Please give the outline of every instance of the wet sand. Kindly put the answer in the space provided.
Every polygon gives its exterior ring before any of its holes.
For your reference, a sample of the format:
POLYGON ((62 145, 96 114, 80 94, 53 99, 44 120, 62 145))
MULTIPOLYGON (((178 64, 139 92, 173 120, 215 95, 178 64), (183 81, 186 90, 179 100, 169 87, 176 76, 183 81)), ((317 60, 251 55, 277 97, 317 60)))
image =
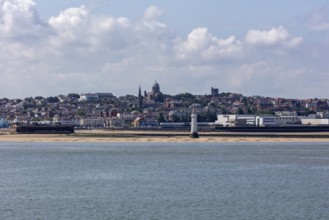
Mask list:
POLYGON ((54 134, 0 134, 0 142, 96 142, 164 142, 172 143, 185 142, 259 142, 329 142, 329 133, 318 133, 286 134, 288 133, 268 134, 224 133, 199 133, 200 138, 190 138, 189 132, 177 132, 155 131, 115 131, 93 130, 85 130, 81 131, 77 131, 74 135, 54 134))

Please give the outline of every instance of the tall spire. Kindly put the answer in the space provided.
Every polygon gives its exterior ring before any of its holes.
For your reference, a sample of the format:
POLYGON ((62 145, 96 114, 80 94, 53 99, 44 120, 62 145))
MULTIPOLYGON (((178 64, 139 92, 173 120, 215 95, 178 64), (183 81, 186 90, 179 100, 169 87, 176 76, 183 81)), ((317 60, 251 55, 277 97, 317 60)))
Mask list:
POLYGON ((138 97, 139 97, 143 96, 141 94, 141 86, 139 84, 139 90, 138 97))
POLYGON ((143 109, 143 97, 141 91, 141 86, 139 85, 138 100, 138 109, 141 113, 143 109))

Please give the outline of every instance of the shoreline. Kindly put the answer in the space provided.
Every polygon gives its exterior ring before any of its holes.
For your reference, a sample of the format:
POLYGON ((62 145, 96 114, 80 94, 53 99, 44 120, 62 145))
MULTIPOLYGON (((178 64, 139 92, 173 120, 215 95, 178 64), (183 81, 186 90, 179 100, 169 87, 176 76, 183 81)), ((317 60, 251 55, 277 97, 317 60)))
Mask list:
POLYGON ((197 142, 204 143, 224 143, 247 142, 265 142, 308 142, 312 143, 319 142, 329 142, 329 132, 315 133, 265 133, 219 132, 199 132, 200 138, 190 138, 190 132, 164 131, 125 131, 121 130, 119 131, 97 130, 80 130, 75 133, 70 135, 60 134, 9 134, 1 133, 0 138, 0 142, 39 142, 43 143, 50 142, 76 142, 80 143, 87 142, 93 143, 120 142, 149 142, 172 143, 184 142, 197 143, 197 142))

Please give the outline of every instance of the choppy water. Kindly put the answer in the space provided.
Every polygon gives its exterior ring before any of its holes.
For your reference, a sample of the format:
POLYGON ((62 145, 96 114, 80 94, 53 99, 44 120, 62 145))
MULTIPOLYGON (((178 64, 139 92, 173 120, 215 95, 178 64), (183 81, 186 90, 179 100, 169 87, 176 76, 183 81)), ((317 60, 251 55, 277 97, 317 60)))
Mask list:
POLYGON ((214 143, 198 143, 194 144, 182 143, 173 144, 147 143, 70 144, 48 143, 0 143, 0 219, 98 219, 235 219, 329 219, 329 144, 325 143, 310 144, 268 143, 257 144, 243 143, 234 144, 214 143))

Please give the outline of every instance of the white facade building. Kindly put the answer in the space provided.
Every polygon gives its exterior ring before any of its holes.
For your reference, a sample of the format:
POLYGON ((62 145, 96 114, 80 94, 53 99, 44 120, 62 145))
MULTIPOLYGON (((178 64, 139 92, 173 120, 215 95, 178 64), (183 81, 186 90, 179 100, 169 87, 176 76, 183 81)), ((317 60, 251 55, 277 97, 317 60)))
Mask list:
POLYGON ((118 113, 117 116, 117 118, 122 119, 126 121, 131 121, 135 120, 138 116, 138 113, 118 113))
POLYGON ((219 115, 217 116, 218 120, 214 123, 224 126, 234 127, 235 126, 277 126, 293 124, 300 124, 301 120, 299 116, 294 115, 288 116, 266 116, 244 115, 219 115))
POLYGON ((118 117, 113 117, 111 118, 107 118, 106 121, 106 127, 121 127, 125 124, 123 119, 117 118, 118 117))
POLYGON ((98 95, 96 94, 86 93, 88 94, 81 94, 79 100, 80 101, 98 101, 99 99, 98 95))
POLYGON ((80 126, 80 120, 76 119, 61 117, 60 117, 57 115, 56 114, 53 118, 53 123, 55 124, 59 124, 69 126, 80 126))
POLYGON ((218 115, 217 117, 217 121, 215 121, 215 124, 218 124, 227 127, 227 126, 231 127, 241 125, 255 126, 255 116, 253 115, 218 115))
POLYGON ((283 125, 300 124, 301 122, 300 117, 298 116, 256 116, 256 126, 278 126, 283 125))
POLYGON ((277 125, 277 117, 273 116, 256 116, 255 126, 273 126, 277 125))
POLYGON ((305 125, 329 125, 329 119, 327 118, 302 118, 301 121, 302 124, 305 125))
POLYGON ((97 118, 82 118, 80 121, 80 125, 84 127, 89 127, 93 128, 98 127, 104 127, 105 125, 105 118, 100 118, 101 117, 97 118))

